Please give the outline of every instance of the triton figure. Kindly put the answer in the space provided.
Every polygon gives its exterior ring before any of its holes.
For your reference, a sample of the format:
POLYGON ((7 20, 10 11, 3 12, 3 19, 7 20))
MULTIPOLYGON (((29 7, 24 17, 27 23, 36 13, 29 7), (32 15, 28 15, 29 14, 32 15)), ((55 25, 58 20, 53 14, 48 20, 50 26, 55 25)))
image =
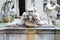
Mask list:
POLYGON ((25 25, 28 26, 36 26, 40 25, 40 21, 39 14, 40 13, 36 12, 37 11, 32 8, 29 8, 25 11, 27 12, 24 12, 21 19, 23 20, 25 25))
POLYGON ((42 25, 40 23, 40 19, 38 11, 37 13, 36 10, 32 8, 30 8, 26 10, 23 14, 21 18, 22 19, 16 19, 7 25, 12 25, 10 24, 17 25, 15 24, 19 25, 23 25, 32 27, 33 26, 37 26, 42 25))
POLYGON ((51 22, 55 22, 57 17, 57 14, 55 13, 54 12, 51 16, 51 12, 55 10, 56 11, 60 9, 60 7, 55 1, 52 1, 48 2, 44 10, 46 12, 48 19, 50 25, 53 23, 51 22), (55 15, 54 16, 54 14, 55 14, 55 15))

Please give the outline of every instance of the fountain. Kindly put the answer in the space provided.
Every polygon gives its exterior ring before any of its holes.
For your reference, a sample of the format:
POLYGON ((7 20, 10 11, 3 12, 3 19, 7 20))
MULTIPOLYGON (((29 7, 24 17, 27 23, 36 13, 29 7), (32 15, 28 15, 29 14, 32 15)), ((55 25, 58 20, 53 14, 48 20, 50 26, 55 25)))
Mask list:
POLYGON ((55 17, 54 13, 52 16, 51 13, 52 11, 56 10, 56 11, 60 9, 60 5, 58 5, 55 1, 51 0, 53 1, 48 2, 46 6, 45 7, 44 11, 45 11, 48 18, 48 22, 49 20, 48 24, 50 25, 52 25, 50 24, 55 25, 56 21, 57 15, 55 17))

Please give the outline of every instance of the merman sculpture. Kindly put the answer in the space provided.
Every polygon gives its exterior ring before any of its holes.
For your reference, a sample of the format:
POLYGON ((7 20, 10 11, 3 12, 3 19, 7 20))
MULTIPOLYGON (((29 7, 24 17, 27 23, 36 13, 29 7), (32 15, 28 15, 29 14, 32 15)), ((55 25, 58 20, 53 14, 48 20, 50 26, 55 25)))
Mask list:
POLYGON ((15 17, 15 11, 14 11, 15 10, 14 3, 12 0, 6 0, 6 2, 4 3, 4 5, 2 6, 2 8, 1 7, 2 19, 3 19, 3 23, 4 21, 10 22, 11 20, 15 19, 13 17, 15 17), (12 16, 14 16, 12 17, 12 16))
POLYGON ((50 26, 53 22, 53 25, 56 21, 57 15, 56 13, 53 13, 51 16, 51 12, 55 10, 56 11, 60 9, 60 5, 57 4, 56 1, 50 1, 50 3, 49 1, 45 7, 44 11, 45 11, 48 18, 48 19, 50 26), (55 14, 55 15, 54 16, 54 14, 55 14), (51 23, 51 24, 50 25, 50 23, 51 23))
POLYGON ((21 18, 22 19, 16 19, 14 20, 10 23, 7 25, 13 25, 11 24, 16 25, 23 25, 31 27, 33 26, 37 26, 42 25, 40 23, 40 19, 38 11, 37 13, 36 10, 32 8, 28 8, 23 14, 21 18))
POLYGON ((23 14, 21 18, 24 22, 25 25, 28 26, 35 26, 42 25, 40 23, 40 19, 38 11, 37 13, 36 10, 32 8, 28 8, 23 14))

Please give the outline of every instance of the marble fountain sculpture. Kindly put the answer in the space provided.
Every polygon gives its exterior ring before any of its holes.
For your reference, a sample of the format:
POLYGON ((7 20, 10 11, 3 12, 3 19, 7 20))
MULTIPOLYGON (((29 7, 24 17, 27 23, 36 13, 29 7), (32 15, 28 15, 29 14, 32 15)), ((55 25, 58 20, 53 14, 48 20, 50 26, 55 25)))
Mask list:
POLYGON ((11 0, 6 0, 3 4, 3 6, 2 6, 0 14, 1 14, 0 18, 0 22, 4 22, 4 21, 7 22, 5 21, 9 22, 12 21, 13 18, 15 14, 14 11, 14 2, 11 0), (13 16, 13 17, 12 18, 12 16, 13 16), (1 20, 2 20, 3 21, 1 21, 1 20))
POLYGON ((47 20, 43 19, 45 20, 41 20, 40 14, 32 7, 31 7, 27 9, 26 10, 23 14, 21 18, 22 19, 15 19, 10 23, 6 24, 9 25, 13 25, 11 24, 15 25, 19 25, 32 26, 53 26, 54 22, 55 24, 56 17, 55 16, 51 16, 50 13, 51 11, 55 10, 59 10, 60 6, 56 3, 53 1, 49 2, 51 3, 47 3, 47 4, 44 11, 46 12, 46 16, 48 17, 47 20), (50 17, 51 17, 51 18, 50 19, 50 17))
POLYGON ((30 8, 26 10, 23 14, 21 18, 22 19, 16 19, 10 24, 9 22, 9 25, 14 24, 12 25, 16 24, 19 25, 32 26, 36 26, 41 25, 40 22, 40 20, 39 13, 33 10, 35 9, 32 8, 30 8))
POLYGON ((28 26, 36 26, 41 25, 40 22, 41 21, 39 15, 39 14, 40 13, 36 12, 37 11, 32 8, 29 8, 25 11, 27 12, 24 12, 21 19, 25 22, 24 24, 28 26))
MULTIPOLYGON (((60 7, 58 4, 52 1, 49 3, 47 3, 47 4, 44 11, 46 12, 46 16, 48 17, 47 20, 43 19, 45 20, 41 20, 40 14, 38 13, 34 7, 27 8, 25 12, 23 14, 21 18, 22 19, 17 19, 15 18, 12 22, 8 22, 7 25, 8 26, 12 26, 23 25, 32 27, 33 26, 53 26, 53 22, 54 24, 56 19, 54 16, 50 16, 50 12, 54 10, 58 10, 60 7), (51 17, 53 18, 50 18, 51 17)), ((9 5, 9 7, 10 7, 10 6, 9 5)), ((9 15, 8 16, 9 18, 9 15)))
POLYGON ((22 19, 15 19, 10 23, 6 24, 9 25, 13 26, 14 24, 14 26, 21 25, 30 26, 28 27, 37 26, 52 26, 48 24, 48 21, 42 20, 41 19, 39 13, 35 10, 36 9, 32 7, 27 9, 26 10, 23 14, 21 18, 22 19))
POLYGON ((51 24, 55 25, 56 23, 57 14, 55 13, 51 15, 51 12, 55 10, 56 11, 60 9, 60 5, 59 5, 54 1, 53 0, 49 2, 48 1, 47 5, 46 5, 44 10, 48 18, 49 24, 51 23, 51 24), (54 16, 54 14, 55 14, 55 15, 54 16))

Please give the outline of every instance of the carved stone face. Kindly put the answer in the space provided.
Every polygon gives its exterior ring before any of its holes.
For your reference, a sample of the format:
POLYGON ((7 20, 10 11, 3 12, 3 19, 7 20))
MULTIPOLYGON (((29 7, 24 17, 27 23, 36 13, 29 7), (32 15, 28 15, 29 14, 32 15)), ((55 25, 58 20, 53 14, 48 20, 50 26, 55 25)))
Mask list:
POLYGON ((31 16, 33 13, 32 9, 31 11, 28 11, 28 12, 31 16))
POLYGON ((57 3, 54 1, 50 1, 51 4, 54 5, 57 3))

